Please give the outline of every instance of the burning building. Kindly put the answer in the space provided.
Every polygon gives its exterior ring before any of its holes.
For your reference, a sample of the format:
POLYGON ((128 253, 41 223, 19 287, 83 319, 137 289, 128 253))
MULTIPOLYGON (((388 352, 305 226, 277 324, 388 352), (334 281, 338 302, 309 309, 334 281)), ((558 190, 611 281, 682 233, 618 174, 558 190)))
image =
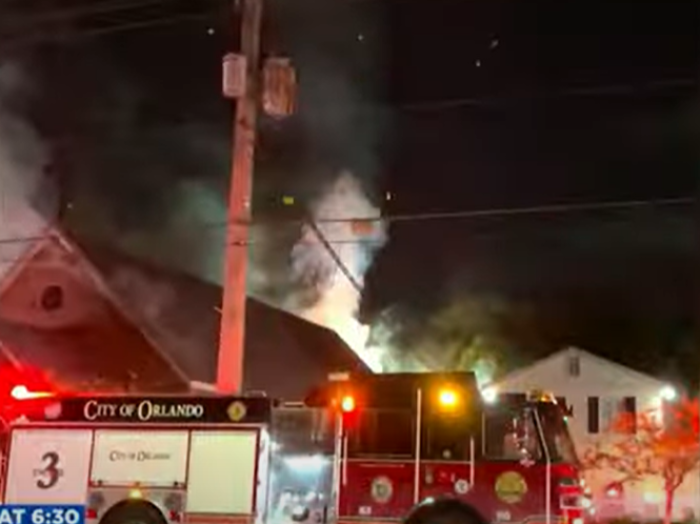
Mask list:
MULTIPOLYGON (((216 376, 221 288, 187 275, 158 267, 82 240, 60 229, 49 229, 28 243, 7 266, 0 281, 0 359, 14 365, 26 364, 46 370, 58 382, 77 389, 147 391, 186 391, 193 381, 211 383, 216 376)), ((299 399, 315 384, 325 379, 329 372, 366 370, 365 366, 335 332, 250 298, 248 304, 244 386, 246 390, 261 390, 280 398, 299 399), (295 362, 295 373, 289 373, 289 362, 295 362)))

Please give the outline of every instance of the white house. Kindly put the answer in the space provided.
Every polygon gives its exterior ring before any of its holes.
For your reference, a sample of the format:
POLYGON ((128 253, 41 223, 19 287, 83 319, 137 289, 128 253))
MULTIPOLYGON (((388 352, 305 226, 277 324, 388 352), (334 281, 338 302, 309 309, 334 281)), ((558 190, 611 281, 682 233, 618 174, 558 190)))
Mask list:
MULTIPOLYGON (((636 413, 659 408, 664 401, 673 400, 676 394, 673 386, 654 377, 577 348, 567 348, 546 358, 511 373, 488 387, 496 392, 523 393, 536 389, 548 390, 572 408, 570 427, 579 454, 583 454, 588 446, 602 438, 608 438, 606 431, 612 422, 623 412, 636 413)), ((658 482, 652 481, 629 486, 625 490, 625 512, 639 514, 651 518, 663 513, 663 493, 658 482)), ((698 512, 696 505, 698 489, 696 474, 679 489, 676 506, 679 515, 691 508, 698 512)), ((593 491, 597 506, 602 509, 612 502, 606 499, 604 488, 611 480, 609 473, 591 473, 586 478, 593 491)))

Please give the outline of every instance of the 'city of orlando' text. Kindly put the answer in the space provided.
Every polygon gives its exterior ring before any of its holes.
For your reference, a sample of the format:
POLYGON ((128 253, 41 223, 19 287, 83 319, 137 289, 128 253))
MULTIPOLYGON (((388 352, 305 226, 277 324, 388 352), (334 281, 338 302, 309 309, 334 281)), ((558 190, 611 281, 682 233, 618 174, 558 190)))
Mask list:
POLYGON ((170 404, 159 404, 146 399, 137 403, 112 404, 108 403, 101 403, 95 399, 86 403, 83 410, 83 415, 86 420, 94 421, 101 419, 137 419, 141 421, 147 421, 153 419, 179 418, 184 419, 201 419, 204 415, 204 406, 196 403, 170 404))

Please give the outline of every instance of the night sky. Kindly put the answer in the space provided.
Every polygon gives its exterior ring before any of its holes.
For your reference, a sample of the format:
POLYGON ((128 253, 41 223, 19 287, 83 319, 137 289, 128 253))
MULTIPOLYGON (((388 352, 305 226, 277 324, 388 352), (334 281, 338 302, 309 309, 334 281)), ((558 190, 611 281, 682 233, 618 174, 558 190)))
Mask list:
MULTIPOLYGON (((388 215, 519 207, 615 200, 650 200, 696 196, 699 121, 697 8, 690 2, 570 2, 430 0, 267 0, 264 52, 288 54, 294 58, 300 77, 300 114, 284 123, 263 119, 256 177, 255 220, 275 219, 285 229, 284 219, 299 212, 282 206, 282 195, 294 195, 301 209, 342 168, 352 169, 388 215)), ((164 0, 137 8, 125 1, 103 0, 115 11, 78 17, 75 2, 0 3, 0 60, 22 64, 35 88, 18 106, 40 129, 51 152, 46 184, 58 184, 69 207, 64 220, 73 228, 142 255, 213 278, 218 266, 221 230, 204 224, 221 223, 229 163, 230 104, 220 97, 221 55, 236 43, 225 3, 164 0), (64 17, 36 18, 57 9, 64 17), (181 15, 202 17, 175 21, 181 15)), ((550 347, 572 343, 645 369, 672 374, 692 362, 697 349, 693 319, 697 234, 694 205, 675 205, 630 210, 442 220, 411 220, 391 225, 388 241, 369 272, 361 315, 369 320, 396 304, 429 313, 453 297, 494 295, 531 304, 550 347)), ((290 246, 282 242, 268 255, 271 269, 284 266, 290 246)))

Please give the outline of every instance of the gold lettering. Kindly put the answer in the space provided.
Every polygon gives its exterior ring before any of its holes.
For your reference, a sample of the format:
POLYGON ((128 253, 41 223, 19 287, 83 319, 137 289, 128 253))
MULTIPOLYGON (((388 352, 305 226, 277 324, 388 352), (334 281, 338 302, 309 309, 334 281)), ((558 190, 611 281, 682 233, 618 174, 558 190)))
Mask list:
POLYGON ((97 401, 92 400, 85 403, 83 415, 85 419, 89 420, 93 420, 97 419, 98 415, 98 405, 97 401))
POLYGON ((96 420, 103 417, 116 417, 118 405, 112 404, 101 404, 95 400, 91 400, 86 403, 83 410, 83 415, 86 420, 96 420))
POLYGON ((146 400, 140 403, 138 407, 137 414, 138 412, 138 418, 143 421, 147 421, 153 416, 154 412, 153 406, 151 402, 146 400))
POLYGON ((172 405, 154 404, 150 401, 144 399, 138 406, 136 410, 138 418, 143 421, 148 421, 154 418, 200 418, 204 416, 204 407, 200 404, 193 405, 189 404, 172 405))

